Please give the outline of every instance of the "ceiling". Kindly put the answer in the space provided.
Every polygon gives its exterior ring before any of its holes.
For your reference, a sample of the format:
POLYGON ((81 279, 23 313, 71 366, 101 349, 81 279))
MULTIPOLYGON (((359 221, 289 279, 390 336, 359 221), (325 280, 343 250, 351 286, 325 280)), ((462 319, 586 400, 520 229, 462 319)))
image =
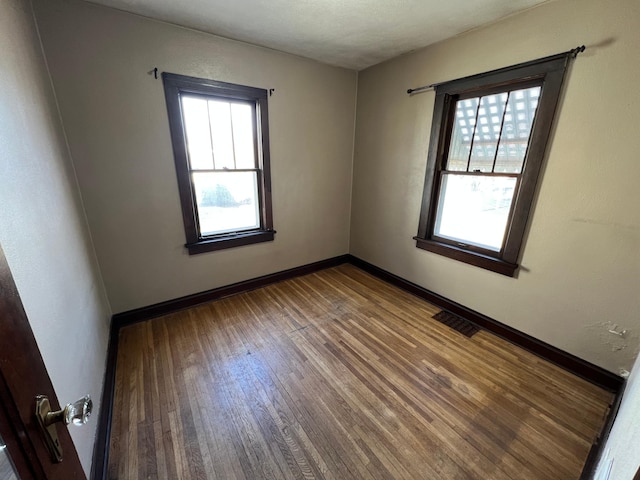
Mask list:
POLYGON ((547 0, 89 0, 89 1, 225 37, 263 46, 338 66, 359 70, 421 47, 428 45, 541 3, 547 0))

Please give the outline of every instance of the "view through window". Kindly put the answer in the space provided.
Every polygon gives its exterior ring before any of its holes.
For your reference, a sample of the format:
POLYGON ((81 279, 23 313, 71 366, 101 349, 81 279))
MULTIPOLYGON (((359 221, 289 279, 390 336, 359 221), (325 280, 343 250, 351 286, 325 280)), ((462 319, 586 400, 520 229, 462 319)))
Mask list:
POLYGON ((267 90, 209 80, 164 73, 163 77, 185 228, 189 253, 197 253, 265 241, 273 240, 269 168, 267 90))

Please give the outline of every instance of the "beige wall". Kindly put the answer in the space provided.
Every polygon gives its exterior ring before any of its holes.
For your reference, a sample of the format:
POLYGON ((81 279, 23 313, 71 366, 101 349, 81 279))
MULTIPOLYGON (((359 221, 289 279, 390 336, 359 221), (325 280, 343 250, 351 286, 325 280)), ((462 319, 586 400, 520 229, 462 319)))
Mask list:
POLYGON ((640 46, 640 4, 636 1, 562 0, 549 3, 481 29, 373 67, 359 73, 350 253, 560 348, 618 373, 619 368, 629 369, 638 351, 640 324, 640 208, 640 162, 638 156, 640 149, 640 102, 638 50, 640 46), (453 79, 565 51, 584 42, 588 49, 576 60, 568 78, 566 94, 557 117, 557 122, 522 258, 519 278, 512 279, 418 249, 412 239, 417 230, 434 98, 433 91, 409 97, 406 88, 453 79), (606 332, 614 324, 630 332, 625 340, 606 332))
POLYGON ((87 213, 107 291, 114 312, 120 312, 347 253, 349 241, 350 201, 356 81, 356 73, 322 64, 82 2, 36 1, 36 12, 70 144, 87 213), (277 232, 276 241, 189 257, 184 247, 185 240, 162 83, 146 73, 156 66, 159 70, 276 90, 269 103, 274 226, 277 232))
POLYGON ((29 1, 25 0, 0 0, 0 153, 0 243, 5 254, 56 393, 61 403, 71 402, 89 392, 94 401, 94 417, 83 428, 69 427, 85 471, 89 473, 104 373, 110 312, 101 282, 63 132, 29 1))

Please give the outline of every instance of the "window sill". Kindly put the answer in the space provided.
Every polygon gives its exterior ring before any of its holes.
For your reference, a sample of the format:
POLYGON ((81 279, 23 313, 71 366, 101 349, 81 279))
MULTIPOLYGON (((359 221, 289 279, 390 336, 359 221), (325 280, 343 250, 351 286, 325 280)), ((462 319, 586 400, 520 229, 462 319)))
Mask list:
POLYGON ((513 264, 497 258, 466 250, 447 244, 431 240, 427 240, 419 237, 413 237, 416 242, 416 247, 466 263, 498 273, 510 277, 514 277, 518 268, 518 264, 513 264))
POLYGON ((189 255, 197 254, 220 250, 258 243, 266 242, 274 240, 275 230, 263 231, 256 231, 236 233, 203 240, 194 243, 190 243, 185 245, 188 250, 189 255))

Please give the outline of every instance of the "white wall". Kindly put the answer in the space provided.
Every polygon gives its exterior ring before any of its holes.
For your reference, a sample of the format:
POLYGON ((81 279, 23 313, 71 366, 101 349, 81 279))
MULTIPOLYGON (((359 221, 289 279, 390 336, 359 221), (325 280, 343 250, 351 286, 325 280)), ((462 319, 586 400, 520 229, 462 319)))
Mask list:
POLYGON ((359 73, 350 253, 571 353, 618 373, 620 368, 629 369, 638 351, 640 327, 640 208, 640 158, 640 101, 638 52, 640 48, 640 3, 635 0, 602 1, 594 0, 557 0, 493 24, 368 69, 359 73), (588 49, 577 58, 570 73, 547 160, 522 257, 519 278, 510 278, 416 248, 412 238, 417 232, 433 106, 434 92, 408 96, 405 89, 457 78, 569 50, 584 43, 588 49), (630 332, 624 340, 606 332, 615 325, 630 332))
POLYGON ((603 455, 594 478, 598 479, 607 477, 599 477, 603 472, 607 472, 611 464, 611 472, 608 478, 612 480, 632 480, 640 467, 640 356, 636 361, 628 380, 622 402, 616 420, 606 444, 602 449, 603 455))
POLYGON ((89 222, 109 299, 116 313, 347 253, 349 244, 350 203, 356 80, 355 72, 232 41, 75 0, 36 1, 36 13, 69 140, 89 222), (277 232, 276 241, 193 256, 187 255, 162 83, 146 73, 156 66, 163 71, 276 90, 269 102, 274 227, 277 232))
POLYGON ((71 427, 70 431, 85 471, 89 474, 104 372, 110 313, 91 243, 50 80, 42 53, 30 2, 26 0, 0 0, 0 147, 0 243, 5 254, 56 393, 61 403, 71 402, 89 392, 94 401, 94 417, 82 428, 71 427))

